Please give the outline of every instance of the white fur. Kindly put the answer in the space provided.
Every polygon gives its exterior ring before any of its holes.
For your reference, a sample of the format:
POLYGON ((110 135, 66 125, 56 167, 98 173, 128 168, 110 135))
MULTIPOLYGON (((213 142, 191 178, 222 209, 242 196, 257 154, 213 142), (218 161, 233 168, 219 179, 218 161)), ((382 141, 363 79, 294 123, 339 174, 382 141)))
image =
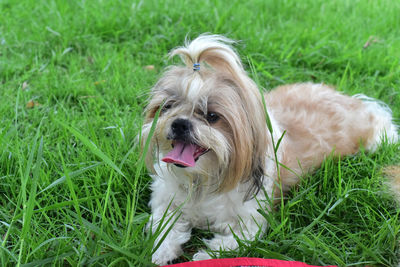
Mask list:
MULTIPOLYGON (((221 194, 210 192, 205 193, 201 196, 193 196, 195 184, 189 184, 190 180, 184 179, 179 175, 181 170, 175 170, 176 174, 171 172, 165 163, 161 163, 155 166, 157 174, 153 176, 154 181, 151 187, 153 191, 150 204, 152 211, 153 231, 158 227, 157 223, 164 216, 168 206, 171 205, 170 212, 175 209, 179 209, 180 217, 166 237, 161 246, 153 255, 153 262, 160 265, 165 264, 179 256, 181 252, 180 246, 189 240, 190 234, 192 228, 208 229, 217 233, 213 239, 205 241, 207 246, 210 250, 217 251, 221 249, 226 250, 236 249, 238 245, 233 235, 233 233, 243 239, 253 239, 257 232, 265 228, 266 224, 265 220, 257 209, 266 207, 260 207, 256 200, 260 199, 263 200, 271 198, 273 183, 273 177, 265 177, 264 182, 264 187, 268 195, 264 197, 264 192, 260 191, 257 197, 245 202, 243 202, 247 189, 247 184, 242 184, 234 190, 221 194)), ((192 257, 195 260, 208 259, 211 257, 204 251, 200 251, 192 257)), ((269 162, 272 173, 274 167, 272 162, 269 162)), ((164 234, 162 232, 156 242, 162 238, 164 234)))
MULTIPOLYGON (((238 246, 234 236, 242 239, 253 240, 260 231, 264 231, 267 226, 265 219, 257 210, 261 208, 269 211, 275 191, 282 181, 283 192, 298 182, 302 173, 314 169, 335 149, 337 156, 356 153, 361 140, 368 150, 375 150, 385 137, 388 142, 398 142, 397 127, 393 124, 390 108, 375 100, 361 95, 348 97, 323 84, 302 83, 280 87, 265 95, 270 120, 272 124, 275 146, 284 131, 288 130, 281 142, 275 158, 271 136, 259 134, 268 132, 258 89, 244 71, 238 57, 229 45, 231 41, 223 37, 202 35, 187 46, 173 50, 172 55, 179 54, 189 68, 202 57, 212 67, 198 72, 191 72, 184 68, 170 69, 155 87, 149 107, 147 121, 143 127, 143 141, 148 136, 154 117, 155 110, 159 109, 164 100, 173 101, 174 106, 160 115, 152 142, 155 159, 151 160, 153 172, 152 194, 150 204, 153 213, 149 225, 153 233, 161 227, 162 231, 156 239, 155 246, 160 245, 152 257, 153 262, 160 265, 167 264, 182 254, 181 245, 189 240, 192 228, 209 229, 215 233, 213 238, 205 241, 206 246, 218 256, 218 250, 235 250, 238 246), (234 151, 234 146, 251 134, 267 141, 256 143, 253 137, 253 144, 266 144, 265 150, 251 150, 260 152, 260 159, 264 155, 265 163, 263 167, 263 190, 259 190, 255 196, 248 198, 249 189, 253 185, 251 180, 243 179, 234 183, 234 188, 227 191, 219 191, 218 186, 230 187, 222 181, 230 181, 228 177, 221 177, 221 171, 229 167, 231 155, 240 155, 240 160, 247 161, 254 156, 234 151), (167 138, 171 130, 171 123, 177 118, 185 118, 193 124, 191 136, 193 142, 210 151, 198 159, 196 166, 183 169, 160 161, 171 148, 171 140, 167 138), (208 104, 214 105, 219 93, 224 93, 224 99, 220 100, 232 114, 244 115, 236 123, 214 127, 200 118, 203 111, 207 114, 208 104), (291 171, 281 169, 281 181, 277 179, 276 160, 286 165, 291 171), (232 143, 233 133, 225 133, 228 127, 240 128, 236 138, 232 143), (221 83, 219 76, 230 80, 221 83), (254 128, 262 130, 258 132, 254 128)), ((210 255, 204 250, 200 250, 193 256, 194 260, 209 259, 210 255)), ((236 163, 233 167, 240 166, 237 161, 231 161, 236 163)))

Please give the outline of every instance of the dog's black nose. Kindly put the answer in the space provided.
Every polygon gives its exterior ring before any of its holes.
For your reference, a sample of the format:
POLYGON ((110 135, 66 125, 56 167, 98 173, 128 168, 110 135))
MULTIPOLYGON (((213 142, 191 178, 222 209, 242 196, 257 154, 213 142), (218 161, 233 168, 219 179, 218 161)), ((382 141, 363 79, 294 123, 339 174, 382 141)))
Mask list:
POLYGON ((172 123, 171 127, 173 135, 173 139, 182 139, 184 140, 189 138, 191 132, 193 127, 191 122, 187 119, 177 118, 179 119, 174 120, 172 123))

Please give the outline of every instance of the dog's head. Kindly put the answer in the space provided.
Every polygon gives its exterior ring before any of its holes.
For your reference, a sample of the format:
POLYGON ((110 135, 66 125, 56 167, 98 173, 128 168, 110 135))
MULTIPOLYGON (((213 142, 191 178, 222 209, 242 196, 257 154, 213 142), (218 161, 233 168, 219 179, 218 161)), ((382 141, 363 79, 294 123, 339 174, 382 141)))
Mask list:
POLYGON ((255 84, 246 74, 239 58, 230 45, 232 41, 224 37, 215 35, 201 35, 196 39, 182 47, 177 48, 170 53, 171 57, 179 54, 186 66, 173 66, 168 68, 152 90, 151 98, 146 110, 146 120, 143 129, 143 141, 148 137, 151 127, 158 110, 159 115, 151 142, 152 152, 148 153, 148 167, 152 169, 153 164, 160 160, 167 163, 172 171, 182 167, 188 175, 196 175, 210 181, 213 186, 217 186, 218 191, 228 191, 236 187, 239 182, 252 180, 252 189, 259 190, 264 169, 267 144, 267 131, 263 107, 259 91, 255 84))

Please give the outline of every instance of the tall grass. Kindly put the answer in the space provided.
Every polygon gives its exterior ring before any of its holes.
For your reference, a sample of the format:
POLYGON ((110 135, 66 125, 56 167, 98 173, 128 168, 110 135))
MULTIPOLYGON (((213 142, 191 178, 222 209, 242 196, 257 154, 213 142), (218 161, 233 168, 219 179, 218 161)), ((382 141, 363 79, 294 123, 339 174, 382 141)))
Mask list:
MULTIPOLYGON (((400 117, 400 32, 398 17, 400 2, 388 0, 376 1, 310 1, 211 1, 90 1, 29 1, 0 0, 0 261, 2 266, 74 265, 150 266, 154 238, 143 231, 149 218, 149 178, 142 163, 137 139, 143 120, 143 109, 147 101, 149 89, 169 62, 165 56, 170 49, 183 43, 186 35, 192 38, 203 32, 224 34, 233 39, 242 40, 237 47, 246 66, 250 57, 257 80, 266 90, 285 83, 304 81, 326 82, 349 94, 363 93, 386 102, 392 108, 395 117, 400 117)), ((382 166, 399 163, 399 146, 385 144, 374 154, 361 153, 338 161, 328 159, 316 173, 308 177, 287 196, 280 212, 263 213, 270 225, 266 233, 253 242, 241 242, 239 251, 224 252, 223 256, 249 256, 304 261, 310 264, 322 264, 391 266, 397 263, 399 234, 399 211, 385 188, 382 166)), ((190 259, 193 252, 203 246, 200 239, 209 233, 197 231, 186 247, 181 261, 190 259)))

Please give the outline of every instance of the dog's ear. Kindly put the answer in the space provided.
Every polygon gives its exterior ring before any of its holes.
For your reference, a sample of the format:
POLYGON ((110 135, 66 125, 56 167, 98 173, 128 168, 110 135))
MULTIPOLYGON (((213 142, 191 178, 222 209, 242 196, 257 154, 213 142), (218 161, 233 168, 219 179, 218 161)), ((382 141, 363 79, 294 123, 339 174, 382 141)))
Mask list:
MULTIPOLYGON (((229 133, 228 138, 231 151, 228 166, 220 183, 219 192, 227 192, 237 187, 238 183, 249 182, 249 189, 246 198, 248 198, 258 191, 262 185, 262 179, 264 175, 266 151, 268 147, 270 138, 267 134, 268 132, 266 125, 263 108, 256 97, 249 97, 243 93, 245 89, 240 88, 237 84, 232 86, 232 92, 235 96, 235 103, 229 103, 228 112, 224 112, 224 118, 229 128, 229 133)), ((234 80, 229 83, 233 84, 234 80)), ((227 83, 225 79, 224 83, 227 83)))
POLYGON ((145 152, 145 162, 146 166, 150 172, 154 173, 155 172, 154 167, 154 151, 153 153, 154 143, 157 141, 152 138, 150 141, 149 147, 147 151, 145 151, 145 146, 146 142, 149 137, 150 132, 152 124, 152 121, 145 123, 142 127, 140 138, 141 157, 145 152))
POLYGON ((144 123, 142 127, 141 132, 140 144, 142 153, 146 153, 145 163, 147 167, 150 171, 154 173, 154 158, 156 153, 155 149, 158 149, 158 140, 153 136, 151 137, 148 149, 145 152, 145 146, 146 142, 150 135, 153 123, 159 123, 158 121, 154 122, 157 113, 161 113, 162 106, 164 103, 167 96, 164 92, 155 89, 156 87, 152 89, 148 103, 144 111, 145 117, 144 123))
POLYGON ((253 197, 258 194, 258 192, 262 189, 265 172, 265 166, 264 160, 265 162, 265 156, 264 158, 254 159, 253 160, 253 165, 251 174, 249 178, 250 179, 249 181, 250 185, 247 192, 246 191, 245 200, 251 199, 253 197))

